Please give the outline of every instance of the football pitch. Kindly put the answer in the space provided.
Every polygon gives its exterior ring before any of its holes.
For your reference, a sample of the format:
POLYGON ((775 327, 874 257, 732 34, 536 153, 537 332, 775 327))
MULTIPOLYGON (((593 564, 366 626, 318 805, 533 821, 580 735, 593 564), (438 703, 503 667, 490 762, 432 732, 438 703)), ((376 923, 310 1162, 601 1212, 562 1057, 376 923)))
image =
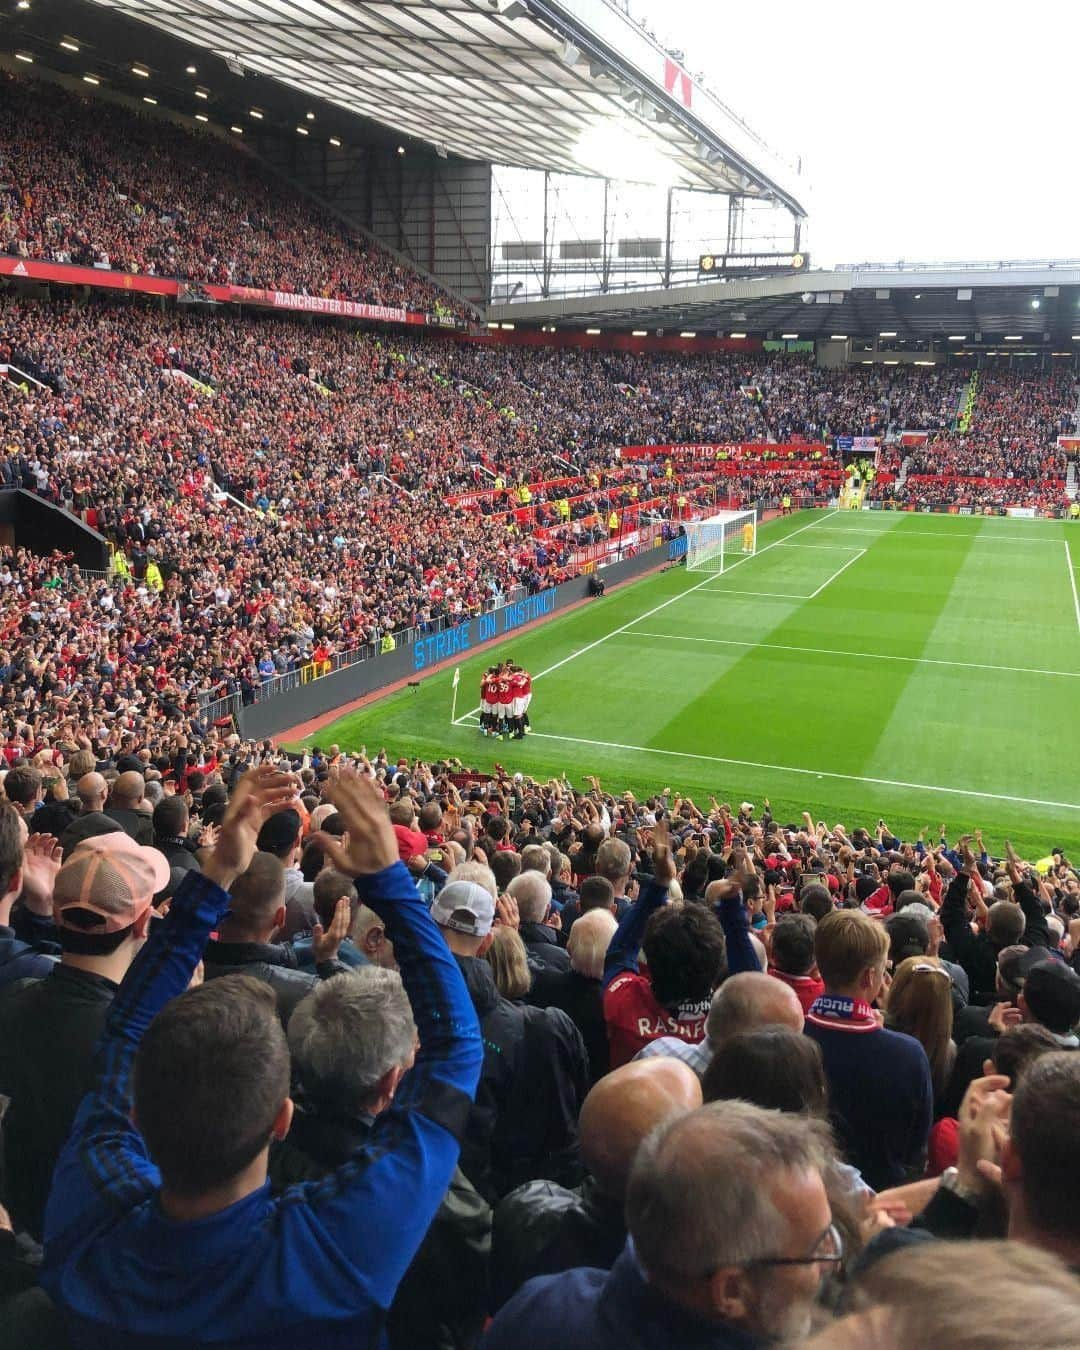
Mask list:
POLYGON ((597 774, 605 790, 643 795, 671 786, 707 810, 709 794, 732 803, 770 799, 775 816, 786 823, 809 809, 816 819, 873 827, 881 816, 903 838, 945 823, 950 833, 981 826, 994 852, 1007 836, 1035 857, 1055 846, 1080 851, 1080 526, 1038 520, 818 511, 801 513, 761 526, 755 556, 734 555, 722 576, 670 568, 463 661, 455 722, 451 720, 452 670, 442 671, 326 726, 313 741, 432 760, 452 757, 483 771, 498 762, 541 780, 565 774, 580 789, 586 774, 597 774), (533 673, 532 732, 523 742, 483 738, 476 719, 481 670, 508 655, 533 673))

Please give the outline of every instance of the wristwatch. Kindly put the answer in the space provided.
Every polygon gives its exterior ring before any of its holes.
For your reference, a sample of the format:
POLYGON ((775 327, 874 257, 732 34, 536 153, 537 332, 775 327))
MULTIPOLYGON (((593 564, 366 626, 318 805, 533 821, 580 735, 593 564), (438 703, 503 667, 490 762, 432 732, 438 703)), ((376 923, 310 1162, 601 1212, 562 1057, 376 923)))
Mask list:
POLYGON ((940 1180, 941 1189, 951 1192, 959 1199, 973 1206, 978 1204, 980 1197, 980 1192, 977 1188, 965 1185, 960 1182, 959 1173, 957 1166, 950 1166, 943 1171, 940 1180))

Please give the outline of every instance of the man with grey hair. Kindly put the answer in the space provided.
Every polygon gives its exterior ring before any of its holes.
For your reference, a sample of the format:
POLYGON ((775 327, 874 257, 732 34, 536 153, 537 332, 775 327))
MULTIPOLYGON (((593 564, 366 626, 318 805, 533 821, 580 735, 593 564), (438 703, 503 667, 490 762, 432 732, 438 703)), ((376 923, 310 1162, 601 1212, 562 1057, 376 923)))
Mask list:
MULTIPOLYGON (((539 870, 524 870, 507 885, 507 892, 517 903, 520 916, 519 933, 525 945, 530 968, 534 972, 564 972, 570 969, 570 960, 566 951, 558 945, 556 930, 548 921, 551 914, 552 890, 550 884, 539 870)), ((559 922, 555 915, 551 922, 559 922)))
POLYGON ((823 1177, 831 1154, 821 1124, 796 1115, 767 1111, 739 1101, 724 1101, 677 1115, 655 1129, 637 1152, 627 1188, 625 1212, 630 1239, 611 1271, 581 1269, 529 1281, 493 1320, 484 1350, 562 1350, 566 1346, 589 1346, 591 1350, 628 1350, 632 1347, 693 1346, 708 1350, 748 1350, 755 1345, 805 1337, 822 1275, 842 1258, 842 1243, 833 1222, 823 1177))
POLYGON ((416 1045, 416 1030, 409 1001, 398 973, 370 965, 320 983, 297 1006, 289 1023, 288 1038, 294 1073, 303 1088, 305 1100, 317 1107, 320 1103, 351 1115, 373 1118, 390 1106, 400 1081, 414 1061, 416 1045))
POLYGON ((532 871, 537 872, 547 880, 551 875, 551 857, 545 845, 537 843, 526 845, 521 851, 521 870, 523 874, 532 871))
POLYGON ((699 1076, 703 1075, 720 1043, 732 1035, 771 1026, 784 1026, 801 1033, 804 1026, 804 1014, 798 997, 790 986, 763 972, 745 971, 728 977, 714 993, 706 1019, 704 1040, 697 1044, 691 1044, 676 1036, 663 1037, 644 1046, 633 1058, 639 1060, 660 1056, 675 1057, 688 1064, 699 1076))
POLYGON ((627 889, 632 875, 633 857, 629 846, 620 839, 610 838, 603 841, 598 848, 596 856, 596 874, 605 878, 612 884, 616 901, 627 898, 627 889))
MULTIPOLYGON (((288 1027, 289 1048, 299 1100, 288 1136, 272 1148, 268 1175, 275 1190, 328 1176, 363 1148, 376 1118, 391 1105, 399 1084, 415 1059, 417 1032, 409 999, 398 972, 369 964, 320 983, 295 1008, 288 1027)), ((415 1346, 473 1344, 482 1327, 487 1293, 491 1211, 457 1167, 447 1193, 420 1248, 401 1283, 386 1318, 390 1350, 411 1350, 415 1346)))

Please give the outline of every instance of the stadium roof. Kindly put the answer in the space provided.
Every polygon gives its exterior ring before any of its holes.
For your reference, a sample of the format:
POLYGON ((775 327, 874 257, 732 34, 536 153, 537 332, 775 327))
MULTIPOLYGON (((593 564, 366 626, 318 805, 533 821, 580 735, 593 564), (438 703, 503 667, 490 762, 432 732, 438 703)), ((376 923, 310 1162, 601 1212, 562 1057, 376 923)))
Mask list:
POLYGON ((462 157, 528 167, 626 178, 630 172, 670 184, 775 199, 798 216, 805 215, 798 175, 625 13, 603 0, 95 0, 99 4, 145 22, 221 57, 234 70, 256 72, 462 157))
POLYGON ((895 336, 901 339, 962 338, 969 342, 1002 342, 1013 336, 1032 342, 1080 342, 1080 262, 1021 265, 999 264, 893 269, 867 267, 648 290, 495 305, 486 311, 489 320, 625 331, 632 329, 690 330, 705 334, 741 332, 754 336, 792 334, 801 338, 895 336))

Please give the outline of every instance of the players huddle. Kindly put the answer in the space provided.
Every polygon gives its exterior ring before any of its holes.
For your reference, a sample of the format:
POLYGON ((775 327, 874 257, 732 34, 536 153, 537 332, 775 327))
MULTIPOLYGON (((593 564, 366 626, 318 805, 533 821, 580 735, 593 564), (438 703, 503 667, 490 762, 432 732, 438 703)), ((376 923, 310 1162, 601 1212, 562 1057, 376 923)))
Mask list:
POLYGON ((503 738, 522 739, 530 727, 528 709, 531 702, 531 675, 519 666, 507 660, 496 666, 490 666, 482 677, 480 693, 481 709, 480 728, 483 735, 503 738))

